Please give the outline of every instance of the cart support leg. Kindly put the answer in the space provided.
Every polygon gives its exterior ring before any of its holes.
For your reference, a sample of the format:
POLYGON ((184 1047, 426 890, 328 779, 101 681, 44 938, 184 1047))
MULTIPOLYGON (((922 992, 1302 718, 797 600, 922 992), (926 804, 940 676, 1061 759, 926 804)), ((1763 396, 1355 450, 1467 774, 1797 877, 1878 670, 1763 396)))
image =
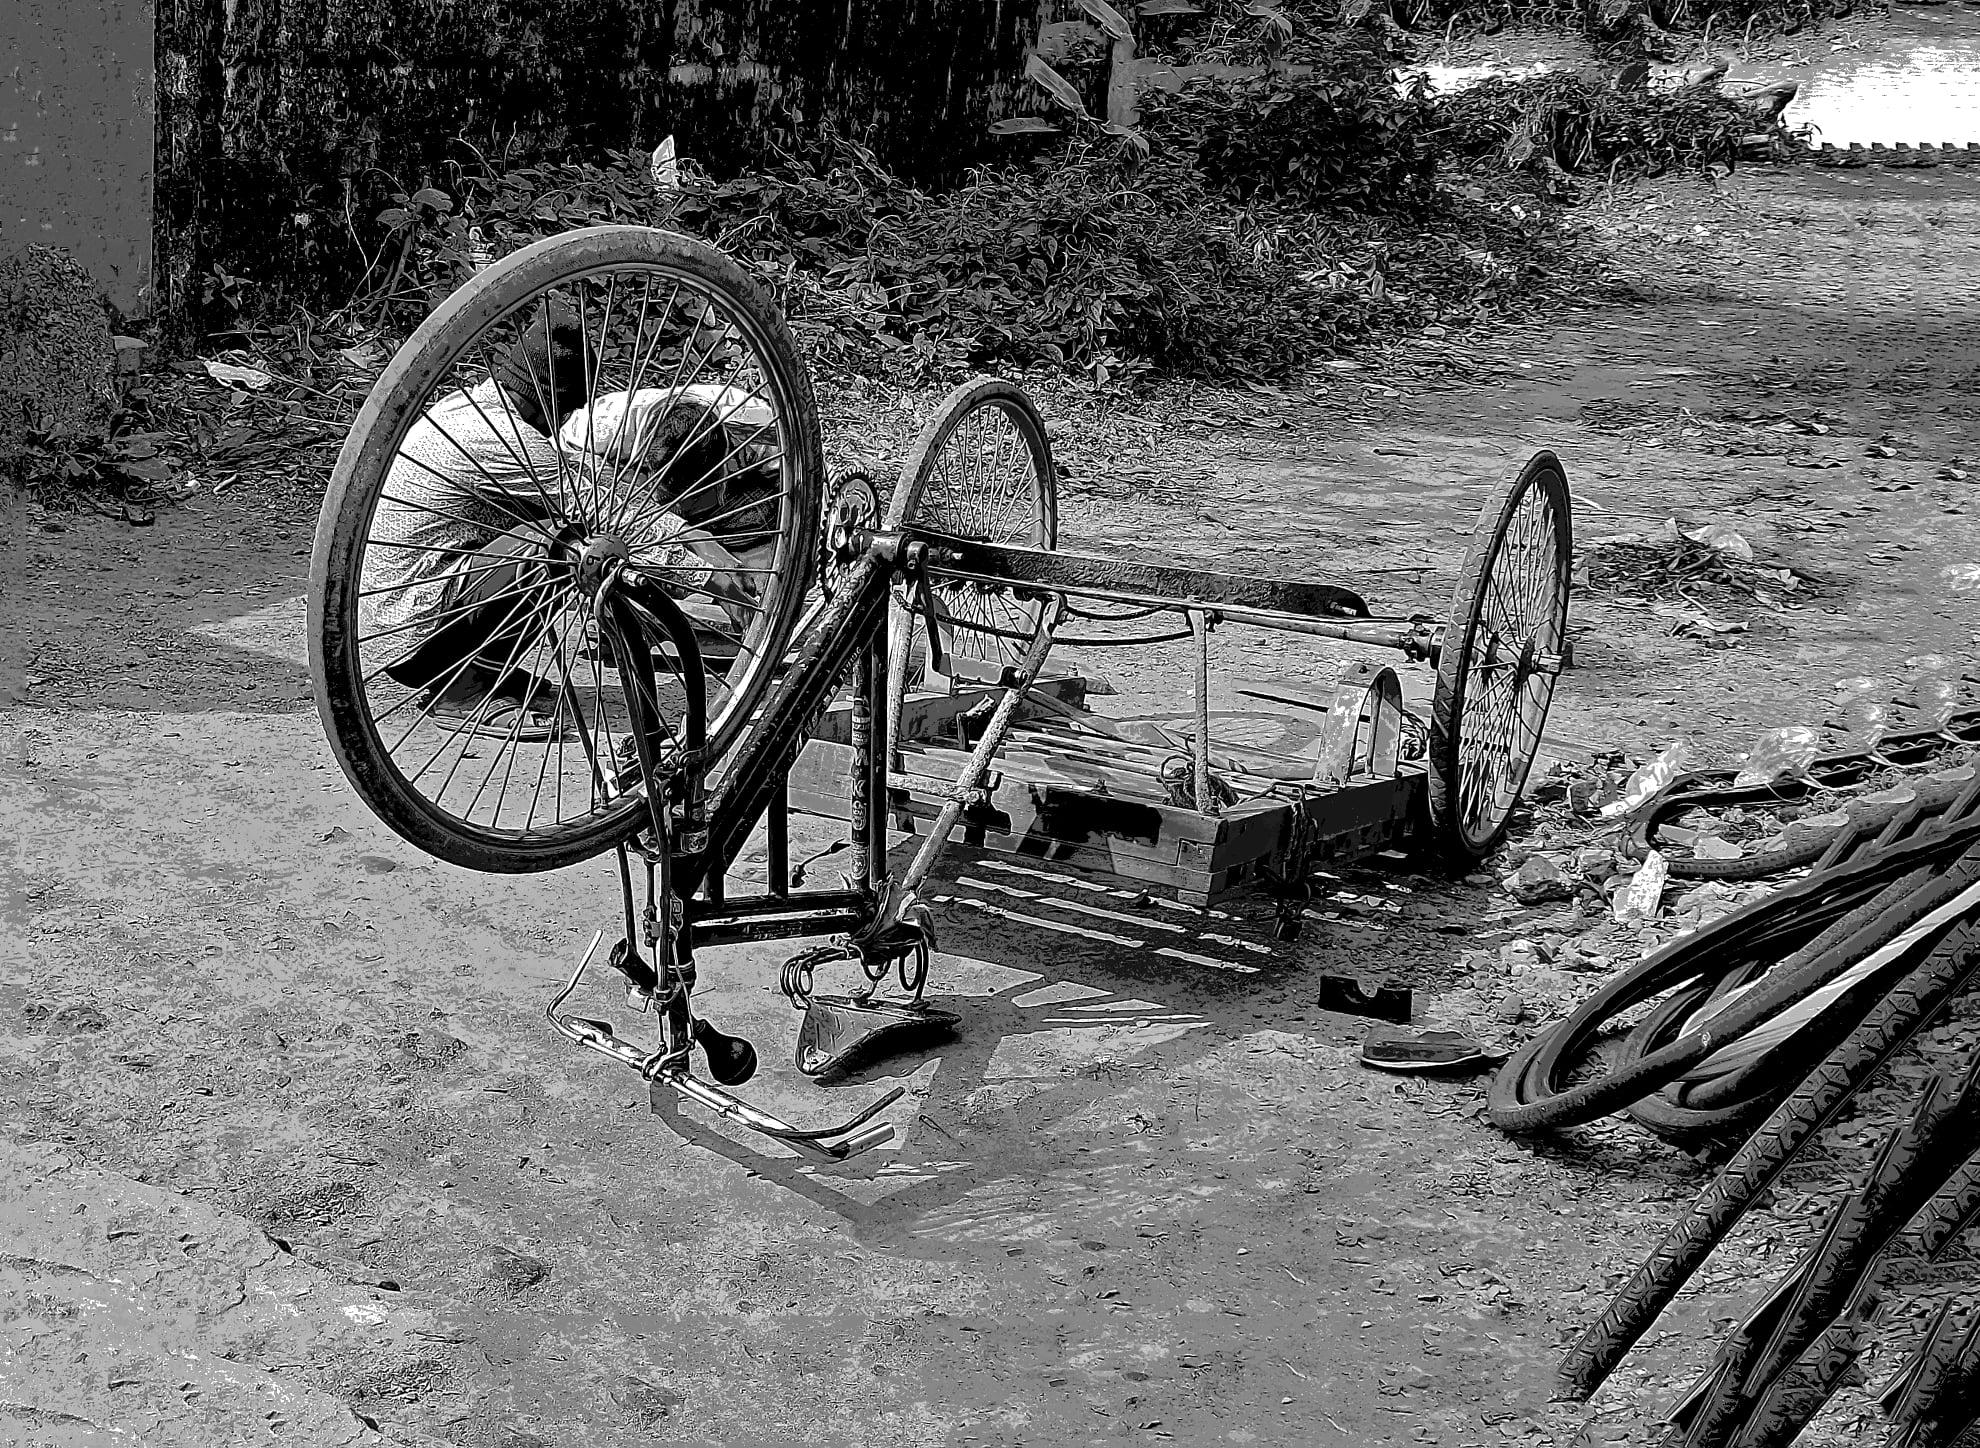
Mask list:
POLYGON ((1194 676, 1195 730, 1191 749, 1195 806, 1199 813, 1214 814, 1218 812, 1211 789, 1209 766, 1209 617, 1204 611, 1188 610, 1187 614, 1194 639, 1196 651, 1194 676))

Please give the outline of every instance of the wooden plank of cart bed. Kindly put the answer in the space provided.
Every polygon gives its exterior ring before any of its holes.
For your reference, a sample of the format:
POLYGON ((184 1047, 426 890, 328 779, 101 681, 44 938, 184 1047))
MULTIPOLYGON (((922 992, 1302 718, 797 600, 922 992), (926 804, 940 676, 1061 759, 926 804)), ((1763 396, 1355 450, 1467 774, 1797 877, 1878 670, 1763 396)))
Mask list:
MULTIPOLYGON (((1112 852, 1148 861, 1151 868, 1173 866, 1186 839, 1210 845, 1220 829, 1218 820, 1165 804, 1096 794, 1073 785, 1045 784, 1006 775, 990 786, 988 807, 964 815, 964 825, 971 831, 988 830, 1017 838, 1050 837, 1074 846, 1105 837, 1112 852)), ((849 748, 817 741, 807 746, 790 776, 793 802, 797 807, 831 818, 846 818, 850 812, 849 748)), ((954 779, 960 756, 955 751, 909 750, 902 757, 915 774, 934 779, 954 779), (922 759, 924 755, 939 756, 934 764, 922 759)), ((890 816, 930 818, 938 812, 946 797, 899 788, 888 791, 890 816)))
MULTIPOLYGON (((994 701, 1004 691, 993 686, 965 686, 958 693, 912 692, 903 700, 903 731, 911 735, 931 733, 952 723, 954 719, 987 701, 994 701)), ((814 729, 811 737, 839 744, 851 743, 851 702, 844 700, 831 705, 814 729)), ((1069 703, 1084 699, 1087 680, 1077 674, 1040 679, 1033 691, 1069 703)), ((1016 716, 1020 720, 1047 713, 1047 706, 1022 703, 1016 716)))
MULTIPOLYGON (((1208 907, 1259 887, 1264 869, 1279 865, 1291 802, 1271 802, 1230 822, 1234 829, 1222 843, 1174 840, 1174 853, 1116 835, 1073 839, 1052 828, 1039 829, 1036 814, 1026 814, 1020 801, 1018 817, 1001 810, 1002 819, 965 821, 954 836, 956 843, 1003 856, 1077 869, 1094 877, 1167 890, 1184 903, 1208 907)), ((1422 773, 1350 787, 1332 804, 1352 803, 1358 827, 1346 831, 1337 812, 1331 819, 1332 836, 1317 842, 1309 863, 1358 858, 1405 841, 1425 786, 1422 773)), ((911 834, 921 834, 940 809, 938 799, 897 799, 891 823, 911 834)), ((812 795, 793 787, 793 805, 821 815, 845 818, 850 804, 844 797, 812 795)), ((1309 812, 1324 801, 1316 796, 1308 801, 1309 812)))
MULTIPOLYGON (((1295 801, 1283 798, 1251 800, 1214 817, 1163 802, 1108 796, 1070 785, 1004 775, 990 788, 988 809, 967 815, 958 836, 1013 855, 1066 860, 1076 857, 1137 882, 1177 887, 1189 903, 1206 904, 1255 879, 1262 867, 1280 864, 1291 809, 1300 807, 1318 827, 1312 861, 1358 857, 1403 842, 1423 809, 1427 783, 1421 766, 1408 766, 1394 779, 1367 779, 1295 801)), ((820 743, 809 746, 792 777, 792 804, 822 816, 844 818, 850 813, 849 748, 820 743)), ((888 809, 897 827, 912 828, 940 812, 942 796, 892 789, 888 809)), ((963 757, 959 751, 930 749, 905 751, 903 763, 932 779, 953 778, 963 757)))
MULTIPOLYGON (((1024 792, 1014 799, 993 800, 985 815, 965 815, 953 836, 957 841, 1005 855, 1076 865, 1133 882, 1203 895, 1209 888, 1208 875, 1200 868, 1181 864, 1183 840, 1157 838, 1148 841, 1101 834, 1076 839, 1041 827, 1034 797, 1024 792)), ((789 795, 792 807, 820 817, 844 819, 850 816, 850 786, 843 769, 828 767, 804 778, 794 770, 789 795)), ((890 792, 889 824, 910 834, 921 834, 940 811, 942 800, 895 789, 890 792)))
MULTIPOLYGON (((1212 882, 1201 870, 1120 848, 1119 842, 1077 843, 1045 836, 965 826, 958 828, 952 841, 969 849, 1056 868, 1069 868, 1098 879, 1166 890, 1193 904, 1208 897, 1212 882)), ((910 833, 921 834, 929 821, 916 817, 910 833)))
MULTIPOLYGON (((1162 812, 1166 834, 1181 838, 1210 841, 1219 837, 1219 819, 1168 802, 1159 782, 1124 770, 1073 773, 1061 761, 1020 751, 1013 756, 1000 753, 993 765, 992 797, 998 808, 1007 808, 1025 792, 1050 791, 1087 797, 1097 806, 1128 805, 1162 812), (1093 787, 1100 782, 1121 793, 1101 793, 1093 787)), ((959 774, 967 753, 935 745, 904 747, 901 762, 910 772, 938 779, 953 779, 959 774)))
MULTIPOLYGON (((1307 758, 1218 741, 1212 732, 1211 767, 1221 774, 1238 775, 1258 780, 1263 784, 1310 781, 1318 762, 1317 753, 1307 758), (1257 772, 1259 767, 1273 768, 1283 772, 1269 775, 1257 772)), ((1188 756, 1188 744, 1171 747, 1127 739, 1115 740, 1078 729, 1044 714, 1013 729, 1012 733, 1030 739, 1045 735, 1062 742, 1078 741, 1082 753, 1117 752, 1127 757, 1158 761, 1188 756)))
MULTIPOLYGON (((1150 768, 1149 779, 1160 781, 1154 772, 1164 761, 1189 758, 1186 750, 1162 749, 1146 746, 1134 750, 1114 748, 1110 742, 1061 731, 1049 725, 1028 724, 1011 731, 1012 746, 1040 747, 1088 762, 1118 767, 1121 754, 1132 760, 1146 761, 1150 768)), ((1211 768, 1241 793, 1264 791, 1278 784, 1308 782, 1312 776, 1310 767, 1296 779, 1257 773, 1240 765, 1233 765, 1217 757, 1226 752, 1225 746, 1213 746, 1211 768)))

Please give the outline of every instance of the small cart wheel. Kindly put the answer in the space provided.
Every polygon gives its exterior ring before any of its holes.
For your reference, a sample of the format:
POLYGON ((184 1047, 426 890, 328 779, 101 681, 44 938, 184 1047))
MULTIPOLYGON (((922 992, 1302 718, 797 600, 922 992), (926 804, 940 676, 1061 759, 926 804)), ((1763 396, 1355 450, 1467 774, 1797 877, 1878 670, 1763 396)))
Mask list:
POLYGON ((1481 512, 1453 598, 1438 665, 1429 744, 1431 825, 1436 848, 1457 863, 1473 862, 1490 852, 1504 836, 1536 755, 1563 657, 1572 564, 1570 494, 1560 462, 1553 452, 1536 453, 1481 512))
MULTIPOLYGON (((1047 550, 1056 547, 1056 473, 1044 422, 1025 393, 1010 382, 985 377, 958 387, 945 398, 916 441, 891 499, 886 521, 889 529, 917 528, 978 541, 1047 550)), ((963 582, 935 582, 929 592, 943 668, 962 681, 994 684, 1005 667, 1018 664, 1048 622, 1048 604, 1041 598, 1018 597, 1010 588, 963 582)), ((890 718, 896 721, 917 659, 929 655, 920 611, 896 604, 889 689, 890 718)))

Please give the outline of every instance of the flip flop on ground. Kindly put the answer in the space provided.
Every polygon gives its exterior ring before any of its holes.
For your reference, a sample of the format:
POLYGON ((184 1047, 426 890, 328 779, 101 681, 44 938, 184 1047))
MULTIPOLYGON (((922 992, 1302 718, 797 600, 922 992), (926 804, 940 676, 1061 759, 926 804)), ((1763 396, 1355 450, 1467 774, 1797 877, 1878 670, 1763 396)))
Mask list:
POLYGON ((512 674, 497 691, 443 695, 431 703, 427 717, 459 733, 524 742, 549 742, 564 737, 563 722, 559 716, 561 695, 554 685, 526 674, 512 674))

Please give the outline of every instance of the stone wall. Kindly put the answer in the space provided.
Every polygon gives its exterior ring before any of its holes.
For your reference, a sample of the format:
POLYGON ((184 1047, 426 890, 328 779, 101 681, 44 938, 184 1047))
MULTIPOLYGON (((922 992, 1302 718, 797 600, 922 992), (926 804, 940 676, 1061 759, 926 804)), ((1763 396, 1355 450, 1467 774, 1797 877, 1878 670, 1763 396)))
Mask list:
POLYGON ((128 314, 145 309, 151 262, 153 5, 144 0, 0 0, 0 177, 0 253, 33 244, 61 247, 80 261, 111 301, 128 314))
POLYGON ((368 215, 388 175, 410 187, 444 179, 443 162, 470 159, 469 146, 489 157, 582 159, 608 149, 648 148, 671 132, 683 153, 726 168, 757 152, 766 123, 786 110, 812 123, 828 116, 867 138, 897 168, 930 180, 979 156, 989 120, 1008 114, 1041 12, 1037 0, 352 0, 157 0, 160 109, 158 176, 160 282, 175 309, 197 298, 202 273, 216 261, 247 271, 327 280, 350 260, 349 243, 334 222, 346 203, 368 215))
POLYGON ((24 586, 26 539, 24 446, 31 432, 85 450, 105 433, 113 405, 111 382, 114 356, 107 310, 91 273, 68 253, 55 247, 29 246, 0 250, 0 706, 21 701, 28 644, 17 590, 24 586))

